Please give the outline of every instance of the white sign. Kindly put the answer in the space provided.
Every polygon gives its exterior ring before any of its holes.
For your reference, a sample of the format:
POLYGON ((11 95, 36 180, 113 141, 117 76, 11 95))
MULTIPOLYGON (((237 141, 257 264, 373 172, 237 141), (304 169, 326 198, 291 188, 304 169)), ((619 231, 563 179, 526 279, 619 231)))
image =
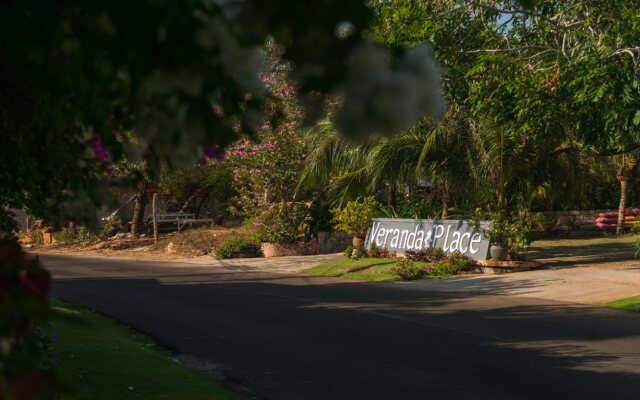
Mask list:
POLYGON ((410 250, 416 251, 433 247, 439 247, 448 253, 459 252, 469 257, 482 260, 487 259, 490 244, 488 239, 482 235, 482 229, 489 226, 490 222, 481 222, 478 228, 473 224, 466 221, 456 220, 424 220, 402 219, 374 218, 366 237, 365 243, 367 247, 374 243, 379 247, 384 247, 391 252, 404 252, 410 250))

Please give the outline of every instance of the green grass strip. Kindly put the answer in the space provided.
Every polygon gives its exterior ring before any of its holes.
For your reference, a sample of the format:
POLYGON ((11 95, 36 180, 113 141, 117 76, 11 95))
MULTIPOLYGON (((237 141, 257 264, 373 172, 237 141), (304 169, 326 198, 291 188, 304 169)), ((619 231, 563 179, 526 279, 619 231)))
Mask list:
POLYGON ((628 298, 613 301, 606 304, 609 307, 633 311, 640 312, 640 296, 636 296, 628 298))
POLYGON ((124 400, 129 399, 185 399, 202 400, 234 399, 233 395, 196 371, 187 368, 173 359, 169 353, 159 348, 153 340, 111 320, 74 305, 52 300, 52 304, 55 314, 48 329, 60 336, 59 340, 53 343, 54 349, 59 352, 59 361, 60 365, 71 370, 81 385, 82 399, 124 400))

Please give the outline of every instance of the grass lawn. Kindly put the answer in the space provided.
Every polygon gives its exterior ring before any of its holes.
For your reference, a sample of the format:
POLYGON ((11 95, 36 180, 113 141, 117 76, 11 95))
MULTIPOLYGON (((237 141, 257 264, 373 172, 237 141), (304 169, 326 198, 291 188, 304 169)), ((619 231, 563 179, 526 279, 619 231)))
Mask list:
POLYGON ((400 277, 389 272, 389 268, 396 262, 392 259, 380 258, 362 258, 354 260, 343 257, 342 258, 324 263, 317 266, 304 270, 304 272, 312 275, 338 277, 361 280, 380 281, 391 281, 400 280, 400 277))
MULTIPOLYGON (((339 259, 327 262, 305 270, 303 272, 313 275, 321 276, 340 277, 359 280, 378 281, 397 281, 402 280, 398 275, 394 274, 389 271, 390 267, 395 264, 395 260, 387 258, 362 258, 355 260, 344 257, 339 259)), ((440 276, 433 276, 429 275, 423 279, 429 279, 440 278, 440 276)), ((424 262, 415 262, 415 265, 424 265, 424 262)))
POLYGON ((172 359, 170 354, 160 348, 149 338, 111 320, 76 306, 52 299, 52 306, 57 315, 51 321, 50 331, 59 333, 59 340, 53 343, 54 349, 59 352, 59 364, 70 370, 76 376, 82 387, 82 399, 205 399, 214 400, 235 398, 232 394, 198 373, 183 366, 172 359))
POLYGON ((584 238, 570 238, 548 239, 539 240, 535 241, 535 246, 548 247, 587 247, 597 245, 622 244, 633 244, 638 236, 636 235, 624 235, 622 236, 610 235, 608 236, 600 236, 584 238))
POLYGON ((640 296, 633 297, 622 299, 610 302, 606 304, 609 307, 628 310, 633 311, 640 312, 640 296))

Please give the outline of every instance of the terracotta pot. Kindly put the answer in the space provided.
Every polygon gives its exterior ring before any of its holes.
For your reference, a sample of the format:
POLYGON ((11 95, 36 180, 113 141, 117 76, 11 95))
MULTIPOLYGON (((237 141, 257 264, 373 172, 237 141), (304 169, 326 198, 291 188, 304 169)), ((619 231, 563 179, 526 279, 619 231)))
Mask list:
POLYGON ((365 239, 362 237, 358 236, 354 236, 352 240, 352 243, 353 247, 359 247, 363 245, 365 239))
POLYGON ((500 245, 491 245, 490 250, 491 259, 498 261, 502 261, 506 260, 507 254, 507 249, 504 247, 500 245))

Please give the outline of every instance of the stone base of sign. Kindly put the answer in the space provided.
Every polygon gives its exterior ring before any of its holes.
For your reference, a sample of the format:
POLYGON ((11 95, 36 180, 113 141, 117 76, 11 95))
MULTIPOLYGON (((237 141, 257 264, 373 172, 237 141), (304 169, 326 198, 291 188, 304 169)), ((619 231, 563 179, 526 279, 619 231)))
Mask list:
POLYGON ((261 243, 261 249, 264 257, 268 258, 273 257, 304 255, 311 255, 318 254, 318 245, 314 242, 309 243, 293 243, 289 244, 269 243, 261 243))
POLYGON ((540 262, 531 260, 527 261, 507 261, 485 260, 475 260, 485 274, 501 274, 505 273, 514 272, 527 271, 539 268, 541 266, 540 262))

